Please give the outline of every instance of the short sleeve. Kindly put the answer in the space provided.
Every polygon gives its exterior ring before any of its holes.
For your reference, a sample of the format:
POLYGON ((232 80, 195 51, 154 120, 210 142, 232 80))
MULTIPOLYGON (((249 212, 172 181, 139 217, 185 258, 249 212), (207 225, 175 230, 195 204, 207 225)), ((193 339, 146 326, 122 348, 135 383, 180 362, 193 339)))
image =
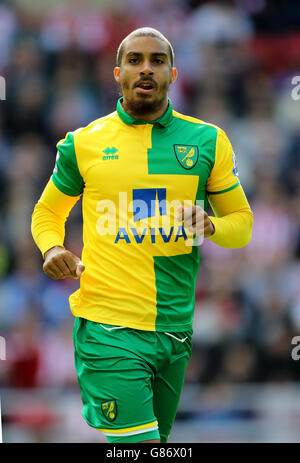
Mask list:
POLYGON ((238 176, 238 172, 235 154, 228 138, 223 130, 219 129, 216 142, 215 159, 214 165, 208 178, 206 185, 207 194, 217 194, 226 192, 232 190, 240 184, 238 176))
POLYGON ((57 155, 52 177, 53 182, 58 189, 63 193, 70 196, 78 196, 83 192, 84 182, 79 170, 77 162, 74 144, 74 138, 73 133, 68 133, 65 139, 62 140, 57 143, 57 155))

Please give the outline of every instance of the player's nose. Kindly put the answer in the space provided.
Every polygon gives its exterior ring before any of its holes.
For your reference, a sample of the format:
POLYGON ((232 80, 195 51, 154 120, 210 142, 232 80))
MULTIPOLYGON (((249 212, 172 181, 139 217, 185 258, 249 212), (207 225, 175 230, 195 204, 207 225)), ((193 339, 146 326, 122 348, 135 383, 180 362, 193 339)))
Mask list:
POLYGON ((150 61, 146 60, 145 60, 140 70, 140 74, 143 75, 153 75, 153 71, 152 66, 150 61))

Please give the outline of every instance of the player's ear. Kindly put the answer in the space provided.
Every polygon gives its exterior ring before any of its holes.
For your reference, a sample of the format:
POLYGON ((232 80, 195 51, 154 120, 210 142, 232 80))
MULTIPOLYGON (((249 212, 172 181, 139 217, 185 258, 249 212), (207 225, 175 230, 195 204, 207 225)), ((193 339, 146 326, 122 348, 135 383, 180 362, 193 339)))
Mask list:
POLYGON ((177 68, 173 67, 172 70, 171 75, 171 79, 170 83, 174 83, 176 81, 178 74, 177 68))
POLYGON ((120 67, 116 66, 114 69, 113 74, 114 72, 114 77, 117 83, 119 83, 120 75, 120 67))

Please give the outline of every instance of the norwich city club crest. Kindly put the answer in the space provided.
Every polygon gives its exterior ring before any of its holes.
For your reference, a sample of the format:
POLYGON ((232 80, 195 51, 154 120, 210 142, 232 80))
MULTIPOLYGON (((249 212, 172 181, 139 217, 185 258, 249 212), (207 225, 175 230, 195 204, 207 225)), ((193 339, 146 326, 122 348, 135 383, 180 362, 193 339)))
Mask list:
POLYGON ((114 421, 117 415, 117 407, 116 400, 109 400, 111 401, 102 402, 101 405, 102 412, 105 417, 109 421, 111 422, 114 421))
POLYGON ((194 167, 196 164, 198 160, 199 155, 198 146, 194 145, 174 145, 174 149, 176 157, 181 166, 186 169, 190 169, 194 167))

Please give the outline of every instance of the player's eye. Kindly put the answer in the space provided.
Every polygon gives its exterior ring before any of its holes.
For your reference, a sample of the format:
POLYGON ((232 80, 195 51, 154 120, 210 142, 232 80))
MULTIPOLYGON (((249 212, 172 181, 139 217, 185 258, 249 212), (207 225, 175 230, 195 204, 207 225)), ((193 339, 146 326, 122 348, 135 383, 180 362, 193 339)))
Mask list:
POLYGON ((134 63, 133 64, 137 62, 139 60, 136 58, 131 58, 127 61, 130 63, 134 63))

